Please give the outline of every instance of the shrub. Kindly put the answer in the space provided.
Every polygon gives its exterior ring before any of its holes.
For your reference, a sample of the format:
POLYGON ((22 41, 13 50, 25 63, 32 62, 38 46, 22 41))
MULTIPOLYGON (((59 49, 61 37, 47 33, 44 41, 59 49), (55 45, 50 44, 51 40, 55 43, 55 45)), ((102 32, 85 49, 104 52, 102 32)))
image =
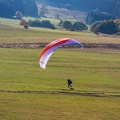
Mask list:
POLYGON ((69 21, 60 21, 58 25, 59 26, 61 26, 67 30, 76 31, 88 30, 87 24, 86 26, 84 23, 80 22, 74 22, 73 24, 69 21))
POLYGON ((23 26, 27 23, 23 18, 20 22, 20 25, 23 26))
POLYGON ((41 27, 49 28, 53 28, 51 29, 55 28, 53 24, 51 24, 51 22, 47 20, 43 20, 42 22, 41 20, 41 27))
POLYGON ((41 23, 39 19, 37 19, 33 21, 31 20, 28 21, 28 25, 32 27, 41 27, 41 23))
POLYGON ((75 32, 75 30, 79 31, 84 30, 88 30, 88 28, 84 23, 80 22, 75 22, 72 26, 72 30, 74 30, 75 32))
POLYGON ((53 24, 52 25, 50 21, 46 20, 41 21, 38 19, 34 20, 35 21, 30 20, 28 21, 28 25, 32 27, 41 27, 48 28, 55 29, 55 26, 53 24))

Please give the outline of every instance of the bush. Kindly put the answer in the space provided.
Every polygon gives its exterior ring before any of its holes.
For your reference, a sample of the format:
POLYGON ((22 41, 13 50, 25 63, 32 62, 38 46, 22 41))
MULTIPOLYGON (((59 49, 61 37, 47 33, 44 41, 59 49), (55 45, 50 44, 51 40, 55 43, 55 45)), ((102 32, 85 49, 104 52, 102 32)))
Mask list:
POLYGON ((79 31, 84 30, 88 30, 88 28, 84 23, 80 22, 75 22, 72 26, 72 30, 74 30, 75 32, 75 30, 79 31))
POLYGON ((51 22, 47 20, 43 20, 42 22, 41 20, 41 27, 50 28, 54 29, 55 28, 53 24, 51 24, 51 22))
POLYGON ((32 27, 40 27, 41 25, 41 23, 39 19, 37 19, 33 21, 31 20, 29 20, 28 25, 32 27))
POLYGON ((55 29, 55 26, 53 24, 52 25, 50 21, 46 20, 41 21, 38 19, 37 19, 33 21, 29 20, 28 23, 28 25, 32 27, 41 27, 48 28, 55 29))
POLYGON ((74 22, 73 24, 69 21, 63 21, 65 22, 61 21, 60 21, 58 25, 59 26, 61 26, 67 30, 76 31, 88 30, 87 24, 86 26, 84 23, 80 22, 74 22))
POLYGON ((20 25, 23 26, 27 23, 26 22, 23 18, 20 22, 20 25))

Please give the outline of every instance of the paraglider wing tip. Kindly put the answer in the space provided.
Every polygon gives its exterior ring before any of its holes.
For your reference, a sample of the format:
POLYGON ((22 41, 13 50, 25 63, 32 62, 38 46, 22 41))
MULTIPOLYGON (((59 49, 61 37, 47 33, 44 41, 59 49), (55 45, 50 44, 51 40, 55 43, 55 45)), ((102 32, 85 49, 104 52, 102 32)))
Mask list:
POLYGON ((46 68, 44 66, 39 66, 44 69, 46 68))
POLYGON ((84 46, 82 46, 81 49, 84 49, 84 46))
POLYGON ((45 64, 43 63, 45 62, 40 62, 40 67, 44 69, 46 68, 45 64))
POLYGON ((83 43, 82 45, 80 42, 80 48, 83 49, 84 49, 83 43))
POLYGON ((44 67, 40 67, 44 69, 46 68, 44 67))

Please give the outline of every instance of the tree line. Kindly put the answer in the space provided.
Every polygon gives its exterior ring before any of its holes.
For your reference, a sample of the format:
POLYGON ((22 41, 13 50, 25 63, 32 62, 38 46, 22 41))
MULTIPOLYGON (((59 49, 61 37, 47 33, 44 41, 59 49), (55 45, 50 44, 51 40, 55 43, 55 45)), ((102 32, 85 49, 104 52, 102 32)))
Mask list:
POLYGON ((36 3, 37 2, 44 2, 48 4, 49 5, 58 7, 65 8, 73 10, 78 10, 88 12, 93 10, 97 8, 101 10, 99 11, 105 12, 112 15, 113 16, 115 16, 120 17, 120 0, 61 0, 63 1, 59 0, 0 0, 0 17, 10 17, 14 15, 16 11, 20 11, 25 16, 38 16, 38 9, 36 3))
MULTIPOLYGON (((60 27, 62 29, 64 29, 72 31, 79 31, 88 30, 88 26, 87 25, 83 23, 78 21, 79 22, 72 22, 67 20, 65 21, 60 21, 58 24, 59 27, 55 27, 54 24, 53 25, 50 21, 46 20, 43 20, 41 21, 38 19, 34 20, 29 20, 27 23, 28 26, 35 27, 42 27, 47 28, 56 29, 60 27)), ((97 21, 93 23, 90 27, 90 31, 94 32, 96 34, 100 33, 111 34, 116 34, 116 32, 119 36, 120 32, 120 20, 118 19, 114 20, 107 20, 97 21)))
MULTIPOLYGON (((88 29, 87 25, 81 22, 73 22, 66 20, 68 21, 61 21, 58 23, 58 27, 57 27, 48 20, 41 20, 41 21, 38 19, 34 19, 36 20, 29 20, 29 21, 24 24, 26 24, 29 26, 34 27, 41 27, 55 29, 60 28, 72 31, 79 31, 88 30, 88 29)), ((22 24, 23 27, 25 25, 23 24, 22 24)))

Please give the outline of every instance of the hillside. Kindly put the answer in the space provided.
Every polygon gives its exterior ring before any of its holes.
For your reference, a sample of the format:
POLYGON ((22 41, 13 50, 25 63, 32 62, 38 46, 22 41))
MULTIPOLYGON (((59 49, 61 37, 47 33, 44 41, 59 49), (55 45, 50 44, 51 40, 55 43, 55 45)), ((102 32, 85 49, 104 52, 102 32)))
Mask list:
POLYGON ((59 18, 59 16, 63 19, 68 19, 66 18, 72 19, 76 19, 82 21, 84 21, 85 13, 88 13, 92 11, 97 9, 98 10, 101 12, 107 13, 113 16, 114 17, 120 18, 120 0, 83 0, 85 1, 81 0, 63 0, 65 1, 57 0, 18 0, 20 1, 14 0, 0 0, 0 17, 9 18, 13 18, 13 17, 17 11, 20 11, 24 17, 25 16, 39 17, 38 15, 42 16, 41 15, 40 12, 44 13, 45 17, 59 18), (42 5, 42 10, 41 10, 39 6, 42 2, 43 7, 42 5), (47 5, 47 8, 43 9, 45 5, 47 5), (43 10, 44 9, 44 11, 42 11, 43 10))
POLYGON ((72 10, 77 10, 87 12, 89 12, 94 9, 98 8, 100 11, 105 12, 106 12, 113 15, 113 16, 117 16, 120 17, 120 0, 83 0, 85 1, 81 0, 63 0, 65 1, 57 0, 37 0, 35 1, 40 3, 43 2, 51 6, 62 8, 66 8, 72 10))
MULTIPOLYGON (((50 5, 45 5, 44 14, 43 16, 45 17, 57 19, 67 20, 68 19, 72 21, 77 20, 83 22, 84 22, 86 14, 87 13, 83 11, 73 10, 69 10, 65 8, 61 8, 49 6, 50 5)), ((42 4, 39 3, 37 4, 38 8, 38 14, 40 14, 42 4)))

